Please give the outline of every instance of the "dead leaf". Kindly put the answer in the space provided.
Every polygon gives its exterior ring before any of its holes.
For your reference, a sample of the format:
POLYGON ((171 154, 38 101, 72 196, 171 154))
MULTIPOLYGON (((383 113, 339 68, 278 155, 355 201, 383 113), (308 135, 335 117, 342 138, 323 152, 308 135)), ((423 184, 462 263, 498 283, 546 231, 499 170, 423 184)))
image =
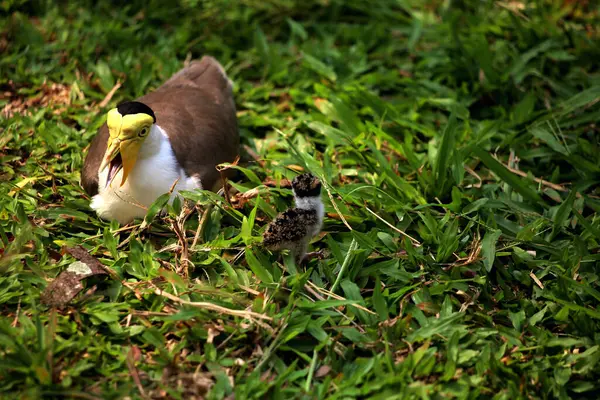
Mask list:
POLYGON ((317 378, 320 378, 327 375, 331 370, 331 367, 327 365, 323 365, 316 371, 314 376, 317 378))
MULTIPOLYGON (((215 382, 213 375, 209 372, 205 372, 197 371, 192 373, 182 371, 175 367, 168 373, 164 373, 162 379, 162 386, 174 389, 186 400, 204 400, 215 382)), ((149 397, 155 399, 172 398, 165 395, 160 387, 149 392, 149 397)))
POLYGON ((304 172, 304 168, 302 166, 293 164, 289 164, 291 165, 287 165, 287 168, 294 171, 299 172, 304 172))
POLYGON ((31 110, 48 107, 53 107, 53 114, 61 114, 71 102, 70 94, 71 92, 71 87, 57 83, 49 83, 44 82, 42 85, 38 94, 32 97, 26 97, 19 93, 17 87, 13 84, 9 83, 9 91, 4 92, 1 97, 8 101, 0 113, 2 117, 9 118, 15 115, 31 115, 31 110))
POLYGON ((219 335, 223 329, 214 325, 212 325, 208 327, 208 330, 207 343, 213 343, 215 337, 219 335))
POLYGON ((278 187, 278 186, 282 188, 291 188, 291 182, 290 180, 286 178, 282 178, 281 180, 275 180, 271 178, 267 177, 263 182, 264 185, 270 187, 278 187))
POLYGON ((64 271, 52 282, 45 289, 41 296, 41 301, 48 306, 62 308, 72 300, 83 288, 82 280, 91 276, 102 275, 109 275, 103 264, 100 263, 97 259, 92 256, 81 245, 73 248, 67 247, 63 249, 78 260, 70 264, 68 268, 64 271))

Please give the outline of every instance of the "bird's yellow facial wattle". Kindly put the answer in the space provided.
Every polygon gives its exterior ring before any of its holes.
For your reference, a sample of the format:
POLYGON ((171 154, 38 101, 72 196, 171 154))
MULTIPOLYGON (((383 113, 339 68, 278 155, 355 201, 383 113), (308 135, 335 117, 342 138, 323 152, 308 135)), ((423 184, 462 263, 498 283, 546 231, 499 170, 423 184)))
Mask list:
POLYGON ((145 113, 141 113, 121 115, 116 107, 108 112, 107 121, 109 132, 109 137, 106 151, 100 169, 102 172, 105 168, 109 167, 108 175, 106 185, 107 187, 121 168, 123 171, 120 187, 124 184, 129 174, 136 163, 141 145, 148 134, 154 121, 153 117, 145 113))

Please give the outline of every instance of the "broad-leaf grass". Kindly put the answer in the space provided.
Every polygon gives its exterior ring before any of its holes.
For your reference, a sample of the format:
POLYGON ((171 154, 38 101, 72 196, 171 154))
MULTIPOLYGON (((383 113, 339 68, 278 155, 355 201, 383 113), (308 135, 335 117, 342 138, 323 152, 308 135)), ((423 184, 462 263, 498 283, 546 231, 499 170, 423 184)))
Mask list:
POLYGON ((519 2, 359 1, 134 1, 126 3, 9 0, 0 3, 0 109, 0 308, 0 391, 5 398, 301 398, 597 398, 600 378, 600 253, 600 145, 597 126, 600 96, 598 10, 592 2, 539 1, 519 2), (109 107, 156 88, 188 60, 207 53, 219 59, 234 82, 243 154, 228 198, 204 190, 182 193, 196 208, 158 198, 144 219, 124 228, 97 218, 78 182, 85 152, 109 107), (288 255, 272 254, 260 246, 260 237, 270 219, 293 203, 287 181, 304 168, 322 178, 326 215, 322 234, 314 239, 310 250, 323 250, 323 256, 298 267, 288 255), (62 247, 81 245, 112 271, 112 279, 86 282, 86 288, 63 310, 50 309, 41 304, 40 294, 74 259, 61 251, 62 247), (120 83, 119 88, 102 108, 101 101, 120 83), (228 313, 200 307, 208 302, 228 313))

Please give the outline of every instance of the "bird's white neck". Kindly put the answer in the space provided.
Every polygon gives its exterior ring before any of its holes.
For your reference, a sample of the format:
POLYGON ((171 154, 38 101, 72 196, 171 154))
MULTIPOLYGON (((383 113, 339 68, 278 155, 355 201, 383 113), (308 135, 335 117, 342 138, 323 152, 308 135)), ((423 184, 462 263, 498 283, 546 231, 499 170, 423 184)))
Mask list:
POLYGON ((320 196, 315 196, 301 197, 295 196, 295 203, 297 208, 308 210, 316 210, 319 221, 322 221, 324 216, 324 206, 320 196))
POLYGON ((150 132, 143 142, 140 148, 138 155, 138 159, 146 159, 154 156, 159 153, 164 143, 169 141, 168 137, 166 133, 161 127, 156 124, 152 124, 150 132))

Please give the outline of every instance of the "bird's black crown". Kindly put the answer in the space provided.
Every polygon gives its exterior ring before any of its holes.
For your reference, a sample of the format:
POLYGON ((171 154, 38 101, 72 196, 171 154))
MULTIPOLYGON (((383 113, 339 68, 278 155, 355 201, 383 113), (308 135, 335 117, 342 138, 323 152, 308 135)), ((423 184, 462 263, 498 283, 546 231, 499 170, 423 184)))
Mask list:
POLYGON ((292 184, 292 188, 296 196, 301 197, 315 197, 320 195, 321 189, 321 183, 318 178, 313 175, 309 173, 305 173, 297 176, 293 179, 292 184))
POLYGON ((131 101, 127 102, 124 102, 118 105, 117 108, 118 112, 123 116, 130 114, 134 114, 143 113, 149 115, 153 118, 154 123, 156 122, 156 118, 154 112, 150 107, 143 103, 135 101, 131 101))

